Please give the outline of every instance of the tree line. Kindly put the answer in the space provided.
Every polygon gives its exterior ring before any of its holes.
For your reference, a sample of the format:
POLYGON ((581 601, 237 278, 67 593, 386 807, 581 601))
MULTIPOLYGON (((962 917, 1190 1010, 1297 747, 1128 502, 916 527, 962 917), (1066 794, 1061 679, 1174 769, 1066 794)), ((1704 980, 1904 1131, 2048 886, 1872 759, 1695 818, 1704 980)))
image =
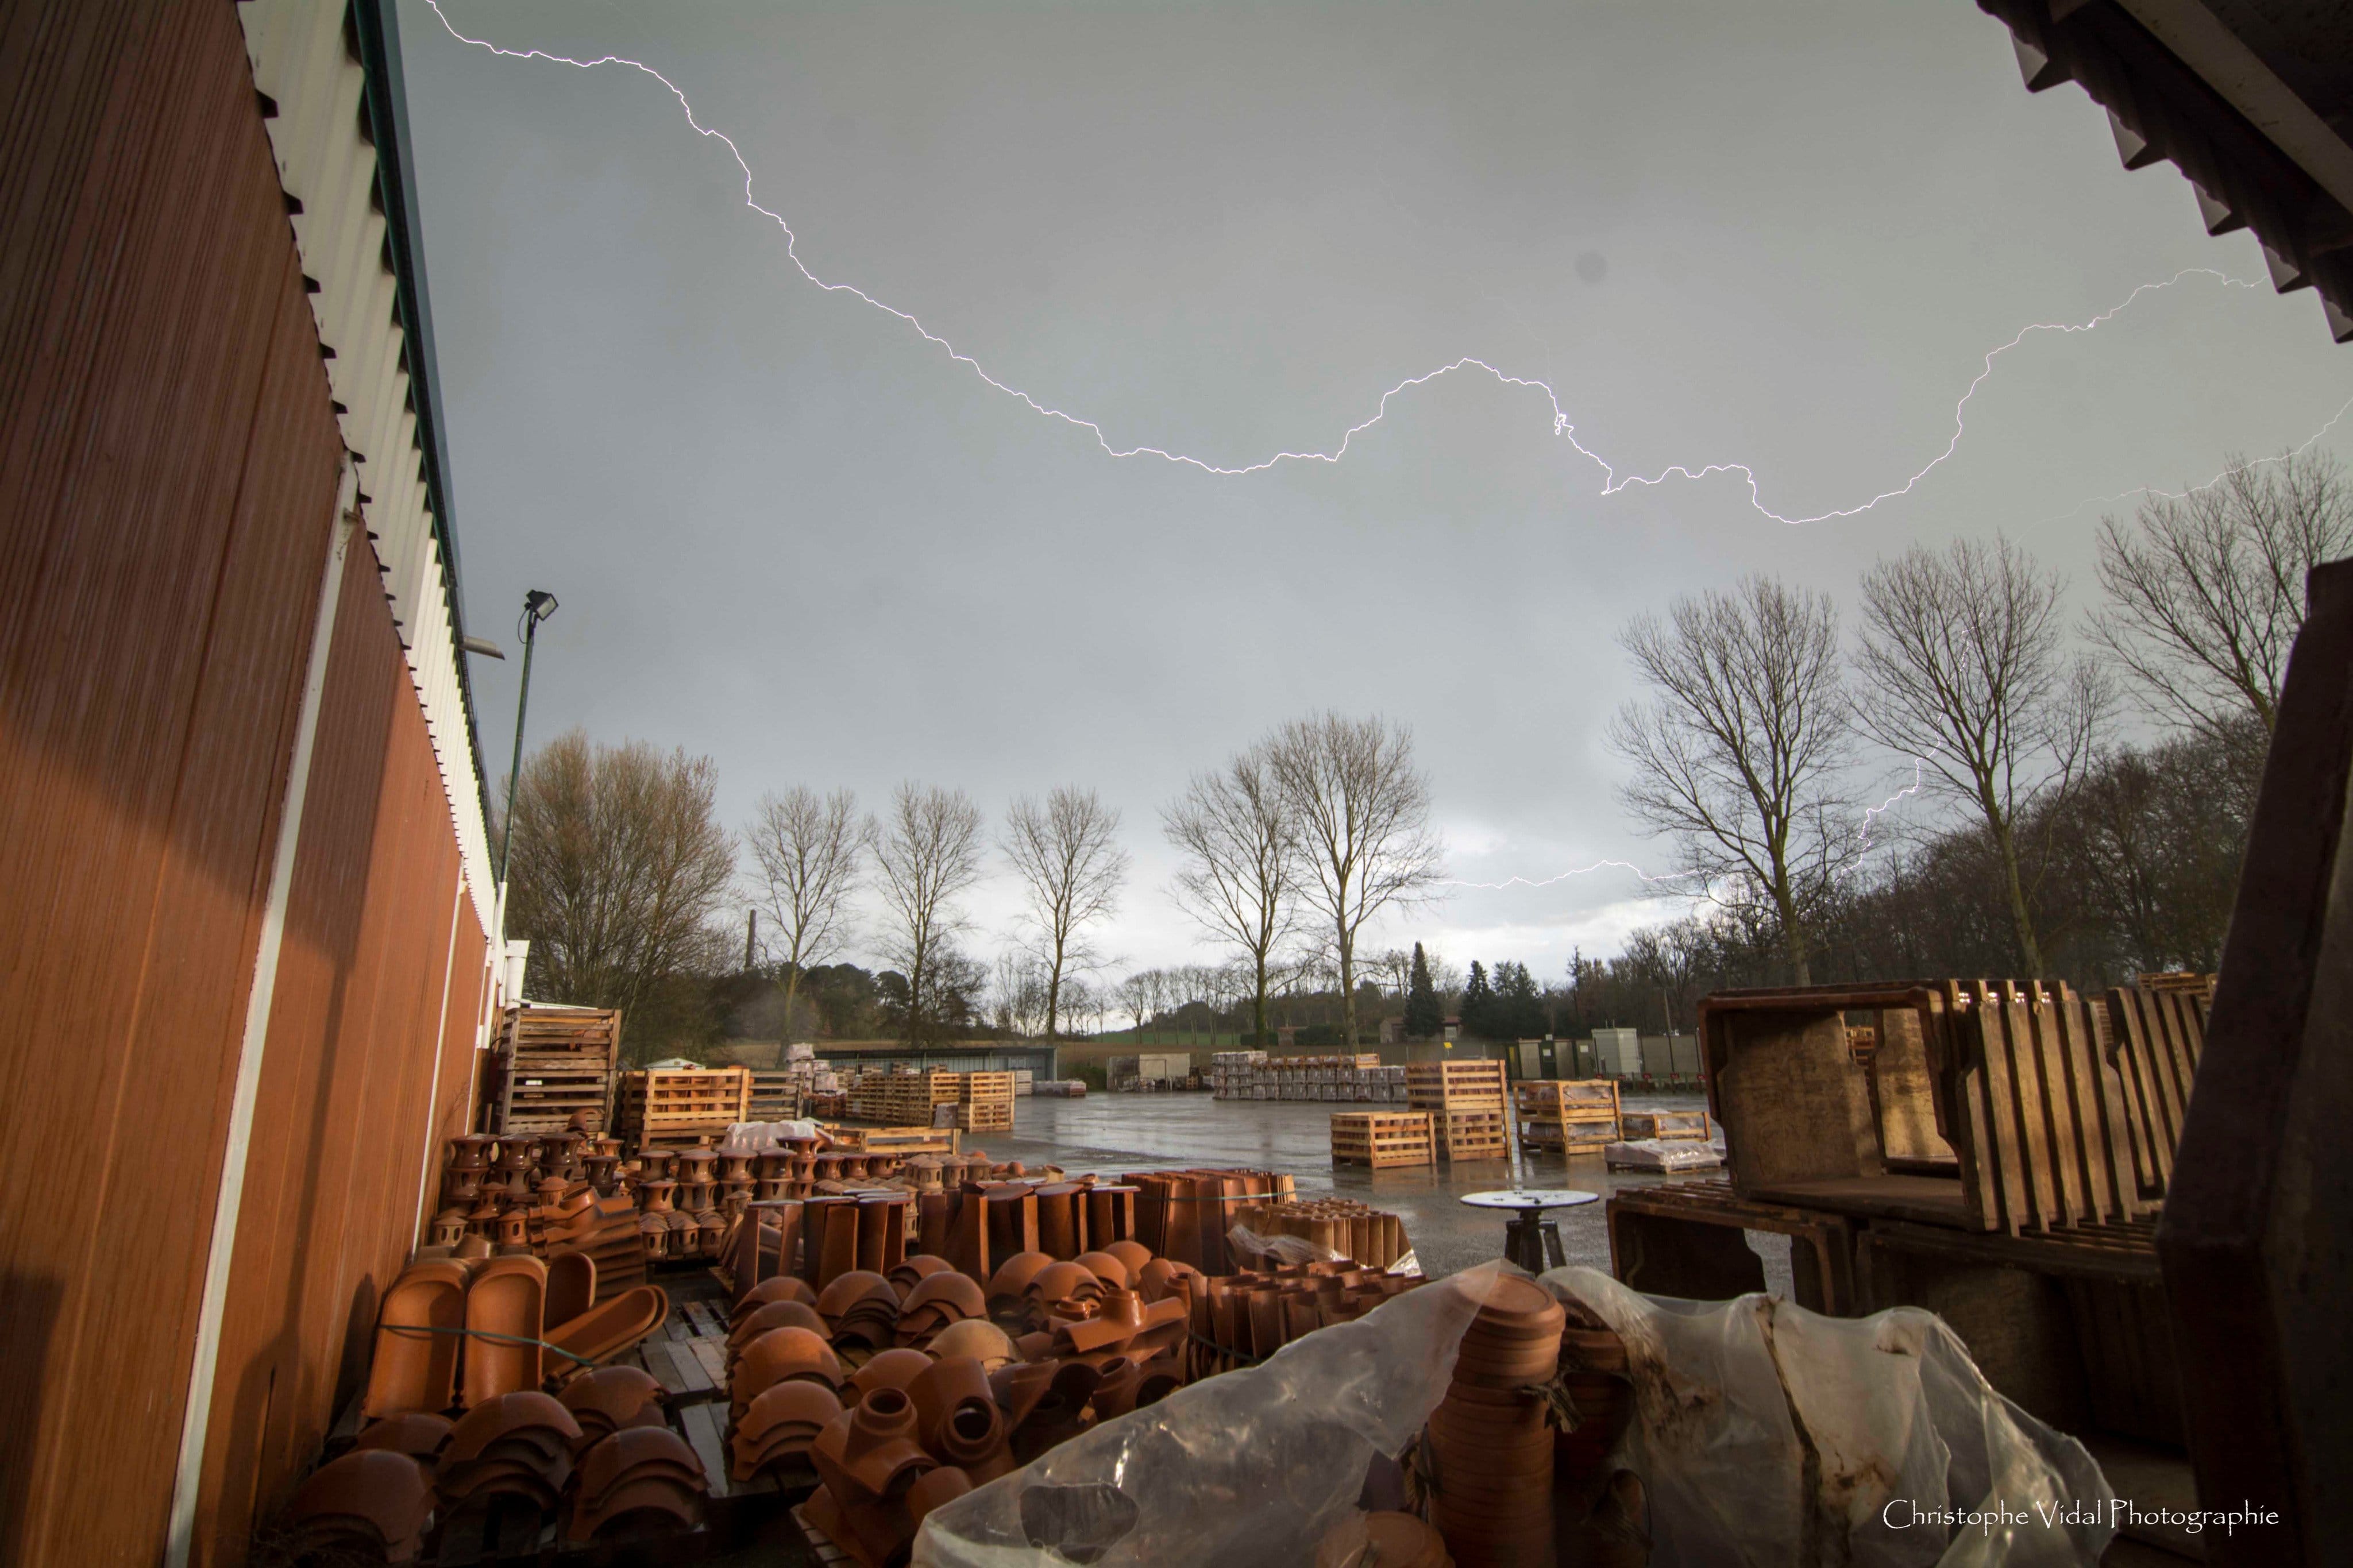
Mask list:
MULTIPOLYGON (((772 1022, 782 1036, 874 1027, 920 1046, 987 1026, 1051 1039, 1124 1008, 1141 1025, 1164 1005, 1182 1006, 1165 970, 1109 983, 1098 934, 1119 906, 1133 865, 1117 840, 1122 816, 1092 790, 1070 785, 1010 803, 992 846, 1020 892, 1020 917, 991 965, 972 953, 968 897, 987 870, 992 844, 980 811, 963 790, 906 782, 880 813, 863 812, 852 792, 797 786, 764 796, 739 834, 719 825, 712 763, 639 743, 599 746, 575 730, 534 752, 516 784, 508 926, 531 940, 528 994, 629 1010, 634 1055, 655 1041, 709 1042, 771 984, 782 989, 772 1022), (855 946, 881 957, 874 973, 841 962, 855 946), (733 914, 747 911, 739 961, 733 914)), ((1267 1037, 1269 1002, 1328 958, 1347 1038, 1356 1038, 1360 934, 1377 916, 1424 898, 1441 872, 1427 778, 1414 763, 1411 732, 1385 720, 1325 713, 1291 721, 1189 784, 1162 813, 1162 829, 1180 858, 1172 895, 1234 962, 1193 972, 1250 997, 1255 1038, 1267 1037)))
POLYGON ((2263 759, 2310 566, 2353 550, 2353 491, 2336 462, 2308 451, 2232 467, 2221 481, 2101 522, 2095 606, 2071 621, 2066 581, 2007 536, 1908 550, 1860 574, 1851 626, 1832 596, 1760 574, 1632 618, 1619 637, 1643 693, 1612 718, 1607 740, 1630 768, 1619 799, 1632 818, 1671 845, 1695 912, 1635 930, 1620 952, 1543 979, 1510 960, 1457 969, 1433 952, 1364 949, 1368 926, 1421 905, 1444 874, 1428 783, 1404 724, 1325 712, 1288 722, 1187 784, 1158 814, 1178 867, 1169 892, 1221 954, 1221 963, 1111 974, 1099 938, 1131 876, 1117 810, 1075 784, 1012 802, 993 837, 965 792, 910 781, 871 814, 848 791, 797 786, 765 796, 737 834, 719 823, 711 760, 566 734, 533 753, 516 785, 508 929, 532 940, 530 994, 630 1010, 633 1046, 711 1043, 732 1026, 782 1037, 885 1034, 920 1044, 987 1030, 1051 1038, 1119 1024, 1266 1040, 1286 1026, 1305 1045, 1350 1046, 1389 1016, 1425 1038, 1454 1016, 1472 1037, 1504 1039, 1615 1026, 1688 1027, 1697 997, 1721 986, 1968 974, 2063 977, 2090 986, 2150 969, 2211 968, 2218 959, 2263 759), (1020 919, 985 963, 965 905, 992 857, 1020 889, 1020 919))

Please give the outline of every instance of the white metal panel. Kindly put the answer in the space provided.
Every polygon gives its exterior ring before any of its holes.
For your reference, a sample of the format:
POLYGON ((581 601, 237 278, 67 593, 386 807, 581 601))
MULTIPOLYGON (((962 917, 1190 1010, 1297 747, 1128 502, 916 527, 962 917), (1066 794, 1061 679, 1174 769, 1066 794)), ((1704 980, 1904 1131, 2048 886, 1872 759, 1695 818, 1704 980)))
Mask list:
POLYGON ((311 300, 322 342, 334 351, 327 367, 346 445, 357 459, 366 524, 385 572, 384 585, 438 758, 470 898, 484 931, 498 930, 477 763, 467 728, 455 636, 448 607, 448 574, 436 539, 396 309, 397 282, 385 266, 386 219, 375 206, 375 152, 359 132, 365 74, 345 49, 343 0, 244 0, 237 7, 258 89, 278 106, 268 126, 283 187, 303 208, 291 220, 306 275, 319 286, 311 300))

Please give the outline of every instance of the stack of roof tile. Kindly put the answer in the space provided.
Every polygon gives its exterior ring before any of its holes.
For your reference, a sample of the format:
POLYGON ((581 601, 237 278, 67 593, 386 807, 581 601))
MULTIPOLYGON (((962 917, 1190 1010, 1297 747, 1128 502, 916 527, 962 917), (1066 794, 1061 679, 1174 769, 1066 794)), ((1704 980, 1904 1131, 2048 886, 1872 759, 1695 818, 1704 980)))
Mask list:
POLYGON ((900 1307, 898 1294, 881 1274, 866 1270, 852 1270, 839 1275, 818 1293, 816 1306, 836 1343, 860 1342, 880 1350, 892 1345, 900 1307))
POLYGON ((902 1346, 927 1347, 941 1331, 960 1321, 987 1319, 987 1300, 982 1286, 968 1276, 944 1268, 916 1281, 900 1304, 894 1332, 895 1342, 902 1346))
POLYGON ((417 1458, 391 1449, 362 1447, 316 1470, 297 1492, 290 1510, 292 1555, 332 1562, 401 1563, 415 1561, 434 1516, 435 1491, 423 1466, 417 1458))
POLYGON ((558 1399, 573 1415, 583 1435, 574 1443, 575 1456, 620 1429, 666 1426, 666 1415, 660 1384, 647 1372, 633 1365, 603 1366, 573 1380, 563 1391, 558 1399))
POLYGON ((571 1412, 554 1397, 533 1390, 506 1394, 476 1406, 455 1425, 434 1482, 445 1510, 452 1515, 495 1500, 517 1500, 552 1516, 572 1476, 574 1446, 585 1434, 571 1412))
POLYGON ((693 1527, 701 1519, 702 1500, 709 1488, 701 1462, 689 1444, 665 1426, 636 1426, 620 1429, 597 1441, 581 1460, 565 1537, 582 1543, 629 1521, 652 1525, 664 1530, 693 1527))

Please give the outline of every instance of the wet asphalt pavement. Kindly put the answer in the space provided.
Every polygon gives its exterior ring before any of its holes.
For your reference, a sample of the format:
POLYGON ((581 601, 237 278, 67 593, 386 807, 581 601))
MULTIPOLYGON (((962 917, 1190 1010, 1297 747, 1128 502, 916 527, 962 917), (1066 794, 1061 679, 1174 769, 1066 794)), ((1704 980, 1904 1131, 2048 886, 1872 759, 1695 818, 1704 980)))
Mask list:
MULTIPOLYGON (((1329 1118, 1335 1110, 1395 1107, 1350 1107, 1327 1102, 1218 1101, 1206 1092, 1091 1094, 1084 1099, 1018 1098, 1013 1133, 976 1133, 964 1140, 997 1159, 1058 1164, 1072 1174, 1180 1166, 1244 1167, 1288 1173, 1303 1196, 1330 1194, 1352 1198, 1400 1215, 1425 1273, 1437 1277, 1502 1255, 1505 1215, 1461 1205, 1461 1194, 1513 1186, 1579 1189, 1599 1194, 1695 1178, 1606 1171, 1601 1157, 1540 1154, 1525 1163, 1495 1161, 1377 1171, 1330 1163, 1329 1118)), ((1554 1212, 1568 1261, 1609 1270, 1611 1262, 1601 1202, 1554 1212)), ((1751 1235, 1764 1258, 1768 1288, 1786 1295, 1789 1289, 1788 1238, 1751 1235)), ((1704 1097, 1693 1093, 1626 1096, 1628 1110, 1702 1109, 1704 1097)))

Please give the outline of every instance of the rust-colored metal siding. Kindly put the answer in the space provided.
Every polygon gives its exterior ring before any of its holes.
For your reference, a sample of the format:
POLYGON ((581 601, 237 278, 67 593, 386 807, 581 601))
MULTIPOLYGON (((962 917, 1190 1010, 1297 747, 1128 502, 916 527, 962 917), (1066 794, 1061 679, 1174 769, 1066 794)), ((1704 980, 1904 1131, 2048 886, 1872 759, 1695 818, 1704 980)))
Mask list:
MULTIPOLYGON (((343 455, 317 336, 234 8, 223 0, 0 0, 0 1159, 12 1195, 0 1208, 0 1563, 152 1564, 164 1536, 234 1083, 343 455)), ((233 1557, 259 1503, 280 1500, 359 1365, 377 1289, 410 1244, 422 1142, 448 992, 480 986, 480 948, 449 962, 459 863, 448 806, 369 551, 355 547, 345 579, 249 1166, 268 1194, 242 1210, 206 1498, 233 1557)))
POLYGON ((472 1053, 487 942, 459 891, 459 858, 424 720, 379 584, 377 559, 363 547, 353 551, 344 574, 256 1111, 199 1506, 198 1562, 234 1561, 251 1529, 281 1508, 340 1407, 363 1379, 377 1299, 415 1243, 417 1193, 430 1145, 466 1130, 468 1105, 435 1089, 436 1054, 472 1053))

